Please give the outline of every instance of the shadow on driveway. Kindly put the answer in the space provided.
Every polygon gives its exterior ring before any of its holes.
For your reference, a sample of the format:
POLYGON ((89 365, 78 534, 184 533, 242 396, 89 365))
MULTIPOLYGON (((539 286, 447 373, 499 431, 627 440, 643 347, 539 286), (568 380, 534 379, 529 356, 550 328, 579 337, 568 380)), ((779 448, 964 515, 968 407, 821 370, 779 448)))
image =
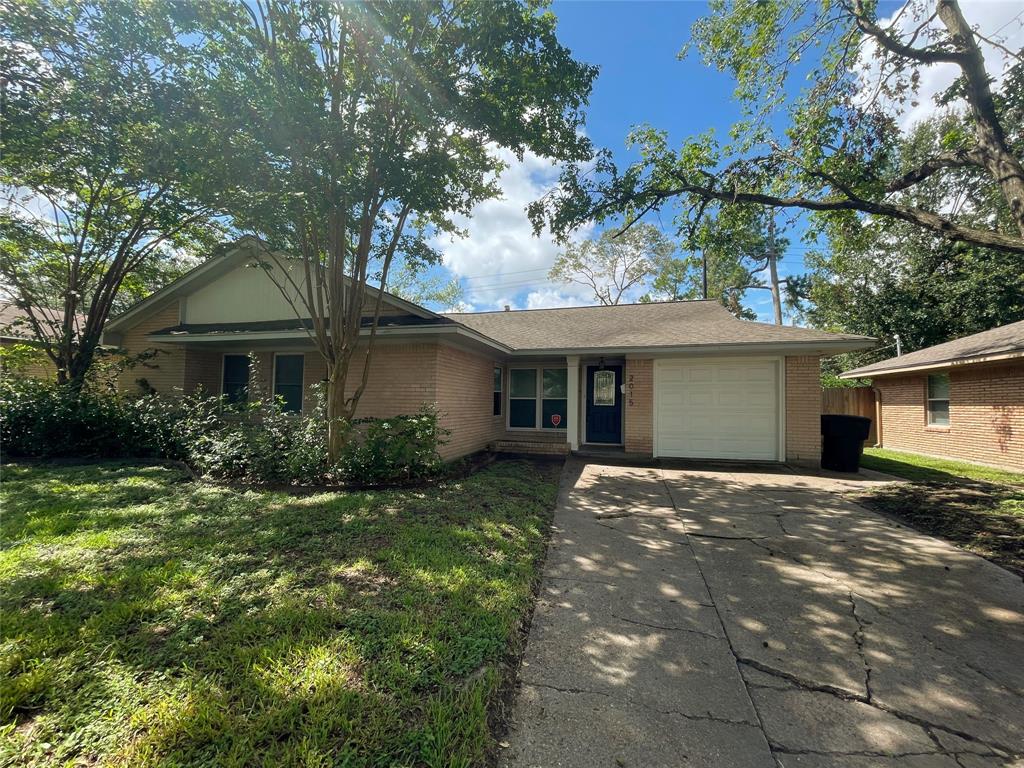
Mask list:
POLYGON ((881 480, 798 472, 785 467, 667 466, 652 469, 568 461, 542 588, 520 676, 521 686, 504 766, 1010 766, 1024 751, 1024 586, 1018 577, 978 557, 868 511, 838 495, 881 480))

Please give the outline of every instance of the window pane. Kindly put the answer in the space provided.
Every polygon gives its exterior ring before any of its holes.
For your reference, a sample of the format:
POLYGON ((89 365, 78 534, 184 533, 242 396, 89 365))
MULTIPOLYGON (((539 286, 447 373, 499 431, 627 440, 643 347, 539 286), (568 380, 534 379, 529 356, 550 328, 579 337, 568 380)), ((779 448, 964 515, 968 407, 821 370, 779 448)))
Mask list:
POLYGON ((499 367, 495 367, 494 370, 494 387, 493 385, 494 392, 501 392, 502 388, 502 369, 499 367))
POLYGON ((595 406, 614 406, 616 401, 615 394, 615 375, 614 371, 607 370, 594 372, 594 388, 593 401, 595 406))
POLYGON ((246 401, 249 378, 249 360, 247 355, 225 355, 223 369, 222 392, 228 402, 233 403, 241 403, 246 401))
POLYGON ((526 428, 535 428, 536 410, 536 399, 509 400, 509 423, 511 427, 526 428))
POLYGON ((502 392, 493 392, 493 409, 492 413, 496 416, 500 416, 502 412, 501 410, 502 396, 502 392))
POLYGON ((519 397, 530 398, 535 398, 537 393, 536 382, 536 370, 532 369, 514 369, 510 371, 510 397, 515 398, 519 397))
POLYGON ((928 423, 931 425, 944 426, 948 426, 950 422, 949 413, 949 400, 933 400, 928 402, 928 423))
POLYGON ((278 355, 275 359, 275 370, 274 395, 284 398, 284 410, 295 412, 301 411, 302 400, 304 355, 278 355))
POLYGON ((567 369, 544 369, 543 374, 543 388, 542 393, 543 397, 560 398, 567 398, 567 369))
POLYGON ((542 422, 541 426, 546 429, 565 429, 567 425, 567 399, 544 399, 542 402, 542 422))
POLYGON ((928 399, 943 399, 948 400, 950 396, 950 380, 948 374, 936 374, 928 376, 928 399))

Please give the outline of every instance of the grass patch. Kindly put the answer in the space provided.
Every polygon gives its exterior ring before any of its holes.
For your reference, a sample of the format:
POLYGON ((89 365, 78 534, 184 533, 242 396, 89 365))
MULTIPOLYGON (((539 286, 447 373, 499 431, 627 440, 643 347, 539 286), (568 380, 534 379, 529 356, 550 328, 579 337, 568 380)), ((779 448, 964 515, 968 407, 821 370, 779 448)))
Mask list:
POLYGON ((882 472, 907 479, 940 482, 956 482, 965 479, 992 483, 1024 485, 1024 473, 1021 473, 948 459, 935 458, 876 448, 864 448, 861 467, 882 472))
POLYGON ((428 489, 293 496, 284 493, 243 491, 194 483, 175 469, 117 464, 54 467, 4 466, 0 599, 0 763, 34 766, 77 764, 140 766, 200 765, 467 766, 482 763, 491 744, 487 710, 499 693, 499 665, 519 641, 556 495, 559 464, 503 460, 464 480, 428 489))
POLYGON ((951 460, 937 459, 881 449, 865 449, 861 466, 914 481, 909 483, 883 487, 857 497, 858 502, 896 517, 924 532, 942 537, 1024 576, 1024 474, 951 460))

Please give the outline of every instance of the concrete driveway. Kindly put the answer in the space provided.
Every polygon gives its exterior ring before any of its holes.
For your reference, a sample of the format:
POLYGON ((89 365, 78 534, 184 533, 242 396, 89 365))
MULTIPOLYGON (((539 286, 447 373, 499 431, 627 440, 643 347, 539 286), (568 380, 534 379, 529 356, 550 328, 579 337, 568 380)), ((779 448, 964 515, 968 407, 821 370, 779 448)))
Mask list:
POLYGON ((879 766, 929 767, 1024 766, 1024 585, 1019 577, 937 539, 919 534, 843 499, 841 492, 877 481, 798 473, 784 468, 640 468, 586 464, 574 458, 567 465, 540 596, 523 662, 512 726, 500 756, 502 766, 622 768, 663 766, 845 768, 879 766))

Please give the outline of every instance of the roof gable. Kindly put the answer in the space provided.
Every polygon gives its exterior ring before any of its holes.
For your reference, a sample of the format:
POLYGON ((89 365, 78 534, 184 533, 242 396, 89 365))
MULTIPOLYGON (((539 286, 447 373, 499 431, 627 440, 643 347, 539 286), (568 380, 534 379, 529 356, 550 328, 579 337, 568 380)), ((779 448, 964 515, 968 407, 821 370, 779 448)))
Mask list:
MULTIPOLYGON (((294 319, 296 313, 278 287, 263 270, 254 266, 264 245, 258 238, 247 236, 226 247, 222 253, 213 256, 192 270, 108 322, 106 328, 108 332, 119 333, 165 307, 172 301, 184 301, 183 320, 202 324, 277 321, 294 319)), ((410 315, 421 318, 439 319, 440 315, 385 291, 382 302, 385 313, 410 315)), ((370 301, 376 300, 378 289, 367 285, 367 296, 370 301)), ((302 308, 301 300, 295 306, 302 308)))

